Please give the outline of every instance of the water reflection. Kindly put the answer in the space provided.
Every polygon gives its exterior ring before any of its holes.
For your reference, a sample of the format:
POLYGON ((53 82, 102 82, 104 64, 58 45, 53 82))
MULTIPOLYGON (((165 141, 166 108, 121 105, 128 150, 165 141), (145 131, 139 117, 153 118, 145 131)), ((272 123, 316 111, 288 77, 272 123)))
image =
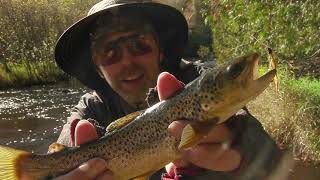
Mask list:
POLYGON ((0 144, 39 153, 46 153, 48 145, 55 141, 62 127, 70 113, 70 109, 77 103, 81 95, 82 95, 89 90, 76 83, 64 83, 60 84, 43 86, 35 86, 27 88, 16 89, 12 89, 0 91, 0 144))

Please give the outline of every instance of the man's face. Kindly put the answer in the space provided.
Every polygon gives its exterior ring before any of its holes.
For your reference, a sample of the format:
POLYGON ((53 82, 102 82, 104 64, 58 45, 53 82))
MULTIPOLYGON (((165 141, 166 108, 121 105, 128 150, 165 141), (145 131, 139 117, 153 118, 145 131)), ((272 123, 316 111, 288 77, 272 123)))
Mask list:
POLYGON ((114 32, 107 36, 103 41, 103 49, 96 52, 94 56, 96 65, 99 69, 101 74, 112 88, 126 101, 131 105, 143 104, 149 88, 155 87, 158 74, 160 73, 159 65, 163 55, 159 52, 159 48, 157 42, 152 34, 138 34, 134 32, 114 32))

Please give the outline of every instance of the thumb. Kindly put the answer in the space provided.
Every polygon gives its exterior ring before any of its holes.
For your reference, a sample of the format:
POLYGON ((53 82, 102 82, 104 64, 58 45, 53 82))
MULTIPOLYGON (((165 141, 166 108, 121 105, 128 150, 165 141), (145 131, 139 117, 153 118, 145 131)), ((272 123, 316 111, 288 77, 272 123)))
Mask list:
POLYGON ((81 120, 77 123, 74 134, 75 140, 75 145, 78 146, 85 143, 89 142, 98 138, 98 136, 95 128, 89 121, 85 120, 81 120))
POLYGON ((180 90, 183 89, 184 84, 180 81, 176 79, 173 75, 167 72, 162 72, 158 77, 157 84, 157 88, 159 96, 160 101, 164 100, 170 97, 180 90))

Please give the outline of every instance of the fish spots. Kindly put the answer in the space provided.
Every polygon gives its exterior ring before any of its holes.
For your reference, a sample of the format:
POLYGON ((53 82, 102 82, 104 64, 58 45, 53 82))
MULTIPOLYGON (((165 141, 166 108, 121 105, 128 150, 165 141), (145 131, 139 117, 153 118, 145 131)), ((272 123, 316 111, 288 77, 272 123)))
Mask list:
POLYGON ((125 159, 121 158, 121 164, 125 166, 126 166, 125 163, 126 165, 125 159))
POLYGON ((85 154, 84 157, 85 159, 89 159, 93 157, 93 154, 89 153, 90 154, 85 154))
POLYGON ((129 157, 130 157, 128 153, 127 153, 124 155, 125 159, 129 159, 129 157))
POLYGON ((196 117, 196 115, 195 111, 192 111, 191 114, 192 117, 196 117))
POLYGON ((208 104, 204 103, 202 105, 201 103, 201 107, 205 112, 206 110, 206 112, 210 110, 210 106, 208 104))
POLYGON ((73 156, 70 154, 69 153, 65 159, 69 160, 67 161, 72 161, 73 160, 73 156))

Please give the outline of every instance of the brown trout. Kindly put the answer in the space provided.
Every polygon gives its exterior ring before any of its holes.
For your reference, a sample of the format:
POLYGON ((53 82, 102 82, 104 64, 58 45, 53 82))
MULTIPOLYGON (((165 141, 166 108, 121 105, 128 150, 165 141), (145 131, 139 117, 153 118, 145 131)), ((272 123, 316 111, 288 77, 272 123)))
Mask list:
MULTIPOLYGON (((215 68, 206 70, 203 74, 189 84, 180 92, 174 96, 164 101, 158 103, 145 110, 130 114, 112 123, 108 128, 105 136, 97 140, 82 145, 78 147, 66 148, 54 153, 42 155, 35 154, 2 146, 0 146, 0 179, 26 179, 30 180, 41 179, 48 177, 55 177, 70 171, 91 158, 98 157, 105 159, 107 163, 107 167, 113 172, 114 179, 119 180, 146 178, 169 163, 181 157, 182 150, 196 145, 200 140, 208 134, 215 125, 225 121, 243 107, 251 100, 259 95, 269 85, 276 73, 275 68, 258 79, 258 66, 259 54, 252 54, 250 55, 241 57, 229 62, 225 65, 215 68), (191 121, 183 130, 181 140, 178 140, 169 133, 167 129, 170 123, 179 119, 185 119, 191 121)), ((61 145, 56 144, 56 148, 61 149, 61 145)))

